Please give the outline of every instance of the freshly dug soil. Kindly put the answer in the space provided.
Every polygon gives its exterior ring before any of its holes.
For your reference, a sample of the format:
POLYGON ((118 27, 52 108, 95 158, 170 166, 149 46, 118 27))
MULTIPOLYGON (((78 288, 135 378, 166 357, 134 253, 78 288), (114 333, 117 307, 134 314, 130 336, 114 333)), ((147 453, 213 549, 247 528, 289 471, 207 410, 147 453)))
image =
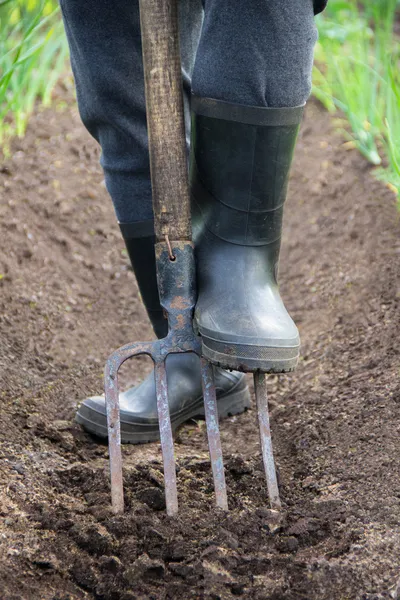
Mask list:
MULTIPOLYGON (((269 509, 261 461, 255 410, 221 423, 230 506, 228 514, 215 509, 204 424, 193 422, 182 427, 176 440, 180 510, 178 519, 165 516, 160 444, 123 447, 127 513, 117 517, 111 514, 107 447, 84 433, 74 421, 75 404, 87 395, 102 392, 102 369, 109 352, 125 342, 152 337, 102 179, 97 146, 84 131, 72 101, 65 109, 37 113, 24 140, 14 143, 12 157, 2 163, 0 175, 0 414, 0 598, 7 600, 91 600, 176 599, 371 600, 400 598, 400 451, 399 218, 392 193, 372 177, 369 167, 356 152, 346 150, 326 113, 310 102, 299 140, 287 208, 280 277, 283 296, 302 333, 302 359, 296 374, 269 377, 273 438, 284 510, 278 519, 269 509)), ((125 384, 137 383, 150 366, 141 359, 124 367, 125 384)))

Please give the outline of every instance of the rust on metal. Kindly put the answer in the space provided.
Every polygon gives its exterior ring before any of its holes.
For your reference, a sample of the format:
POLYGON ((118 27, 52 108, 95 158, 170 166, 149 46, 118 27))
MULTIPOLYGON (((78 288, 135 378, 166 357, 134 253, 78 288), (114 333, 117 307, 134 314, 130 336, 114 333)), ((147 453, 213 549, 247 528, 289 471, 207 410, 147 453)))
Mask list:
MULTIPOLYGON (((114 352, 107 361, 105 375, 105 391, 108 425, 112 499, 113 512, 120 513, 124 509, 119 406, 118 371, 121 365, 130 357, 146 354, 150 356, 154 362, 158 417, 159 421, 161 446, 164 466, 164 475, 167 513, 171 516, 177 514, 178 504, 173 439, 169 411, 167 381, 165 359, 170 353, 192 352, 201 357, 201 339, 193 332, 193 313, 196 300, 194 251, 193 244, 189 242, 175 242, 171 249, 177 260, 169 261, 169 247, 165 242, 156 244, 157 272, 161 304, 168 318, 169 330, 167 337, 153 342, 127 344, 114 352)), ((227 510, 227 498, 219 430, 215 388, 212 367, 202 358, 202 376, 209 447, 213 473, 217 505, 227 510)))
POLYGON ((176 296, 176 297, 172 299, 171 303, 171 307, 175 309, 182 310, 186 308, 187 308, 186 300, 180 296, 176 296))
POLYGON ((168 235, 166 235, 165 238, 166 243, 168 248, 169 254, 169 258, 172 262, 173 261, 177 258, 173 255, 170 240, 168 235))
POLYGON ((218 419, 218 412, 215 387, 214 383, 213 366, 202 357, 201 362, 202 381, 206 423, 209 450, 212 468, 217 506, 225 510, 228 510, 227 494, 222 453, 218 419))
POLYGON ((170 417, 168 400, 167 379, 165 360, 155 363, 155 377, 157 396, 157 406, 161 444, 164 468, 165 493, 167 514, 170 516, 176 515, 178 511, 178 505, 174 449, 173 438, 170 417))
POLYGON ((277 510, 281 510, 281 503, 280 499, 274 460, 273 453, 269 418, 266 373, 256 372, 254 376, 255 391, 260 435, 261 446, 265 472, 271 508, 277 510))
MULTIPOLYGON (((124 509, 118 385, 118 370, 126 359, 145 353, 151 357, 155 365, 155 375, 158 413, 162 454, 163 458, 167 513, 172 516, 178 511, 178 505, 173 440, 169 411, 165 359, 170 353, 193 352, 201 357, 201 338, 193 332, 193 313, 196 300, 194 251, 192 242, 186 242, 175 242, 171 248, 176 260, 169 261, 169 249, 166 242, 156 244, 157 272, 160 300, 168 319, 169 331, 166 338, 152 342, 127 344, 112 354, 107 362, 105 376, 105 386, 108 426, 112 498, 113 512, 120 513, 124 509)), ((214 482, 217 506, 227 510, 227 496, 219 429, 215 387, 213 376, 213 367, 202 357, 201 362, 201 370, 208 442, 214 482)), ((267 396, 266 373, 255 372, 254 378, 262 453, 271 507, 278 511, 281 507, 272 448, 267 396)))
POLYGON ((108 361, 106 366, 105 381, 106 392, 108 399, 106 404, 108 427, 109 451, 111 478, 112 508, 115 513, 122 513, 124 509, 122 466, 120 431, 119 396, 117 378, 117 373, 114 369, 114 361, 108 361))
POLYGON ((107 417, 111 484, 112 506, 113 512, 117 514, 123 513, 124 509, 123 482, 120 428, 119 392, 118 383, 118 371, 123 362, 132 356, 144 354, 151 355, 152 343, 133 343, 125 346, 119 349, 112 354, 107 361, 105 369, 105 396, 107 417))

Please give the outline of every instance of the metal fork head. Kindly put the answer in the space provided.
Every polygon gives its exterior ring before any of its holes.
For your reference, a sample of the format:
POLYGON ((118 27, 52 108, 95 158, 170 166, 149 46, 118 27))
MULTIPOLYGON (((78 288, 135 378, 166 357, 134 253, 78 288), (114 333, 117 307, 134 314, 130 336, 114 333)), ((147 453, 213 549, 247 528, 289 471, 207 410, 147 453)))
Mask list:
MULTIPOLYGON (((200 356, 201 352, 201 342, 199 337, 195 335, 192 325, 193 312, 196 299, 195 280, 195 268, 193 246, 191 242, 156 244, 157 271, 160 300, 168 316, 169 332, 166 338, 152 342, 126 344, 114 352, 107 361, 105 372, 105 394, 107 411, 111 483, 112 504, 114 512, 119 513, 124 510, 118 379, 118 370, 127 359, 144 354, 150 356, 154 362, 158 417, 163 460, 167 514, 172 515, 177 513, 178 507, 173 439, 169 410, 166 368, 165 363, 166 358, 170 353, 193 352, 200 356)), ((227 498, 219 431, 215 390, 212 367, 202 358, 202 377, 208 438, 215 485, 217 505, 227 509, 227 498)))
MULTIPOLYGON (((169 331, 167 337, 153 342, 140 342, 128 344, 115 351, 107 360, 105 371, 105 397, 107 414, 111 483, 112 508, 115 513, 122 513, 124 509, 118 377, 119 368, 127 359, 144 354, 150 356, 154 362, 158 417, 163 461, 167 514, 172 516, 178 512, 178 504, 173 439, 169 410, 166 367, 165 362, 167 356, 172 353, 192 352, 201 357, 201 338, 193 332, 193 313, 196 300, 195 277, 195 266, 193 244, 188 241, 171 243, 156 243, 157 276, 161 303, 168 317, 169 331)), ((212 367, 203 357, 200 362, 208 441, 217 506, 226 510, 228 505, 219 429, 215 387, 212 367)), ((279 508, 279 498, 270 439, 266 390, 264 378, 255 379, 262 448, 269 493, 272 507, 279 508)))

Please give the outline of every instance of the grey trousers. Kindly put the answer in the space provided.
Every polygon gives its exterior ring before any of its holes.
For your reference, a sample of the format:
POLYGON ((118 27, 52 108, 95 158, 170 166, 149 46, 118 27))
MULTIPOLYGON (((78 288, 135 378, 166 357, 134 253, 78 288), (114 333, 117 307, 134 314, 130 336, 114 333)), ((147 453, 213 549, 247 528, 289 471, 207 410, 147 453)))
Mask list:
MULTIPOLYGON (((290 107, 303 104, 310 94, 313 51, 317 36, 314 20, 314 5, 312 0, 180 0, 180 26, 183 81, 186 109, 188 115, 191 93, 235 103, 256 106, 290 107)), ((118 221, 132 223, 152 218, 151 186, 147 137, 138 0, 60 0, 70 51, 80 113, 83 123, 102 148, 101 164, 104 170, 106 185, 112 199, 118 221)))

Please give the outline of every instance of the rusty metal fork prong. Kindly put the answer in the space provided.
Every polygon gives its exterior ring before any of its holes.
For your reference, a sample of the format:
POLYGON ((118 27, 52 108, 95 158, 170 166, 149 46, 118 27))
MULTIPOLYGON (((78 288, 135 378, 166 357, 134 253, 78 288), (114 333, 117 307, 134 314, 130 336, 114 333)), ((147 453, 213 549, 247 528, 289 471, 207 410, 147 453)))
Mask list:
POLYGON ((225 510, 228 510, 227 494, 222 453, 218 419, 218 412, 214 379, 213 367, 206 359, 202 358, 201 363, 202 382, 208 442, 211 463, 213 475, 216 500, 217 506, 225 510))
POLYGON ((105 387, 108 433, 109 452, 111 483, 112 509, 115 514, 124 513, 124 502, 121 447, 120 420, 119 397, 118 382, 117 378, 119 365, 112 355, 106 363, 105 376, 105 387))
POLYGON ((177 514, 178 510, 177 485, 175 463, 173 437, 169 410, 167 380, 165 359, 160 362, 155 362, 155 377, 157 401, 157 406, 161 445, 163 461, 165 489, 166 508, 168 516, 173 516, 177 514))
POLYGON ((266 374, 258 371, 254 373, 254 380, 257 409, 260 433, 261 446, 265 472, 271 508, 277 510, 281 510, 281 504, 274 460, 273 453, 269 418, 266 374))
POLYGON ((105 394, 105 401, 107 417, 110 469, 111 483, 112 508, 114 513, 124 513, 124 501, 121 446, 120 417, 119 399, 118 372, 122 364, 129 358, 145 354, 153 357, 153 352, 157 350, 158 341, 155 342, 139 342, 127 344, 121 347, 111 354, 107 360, 105 368, 104 382, 105 394))

